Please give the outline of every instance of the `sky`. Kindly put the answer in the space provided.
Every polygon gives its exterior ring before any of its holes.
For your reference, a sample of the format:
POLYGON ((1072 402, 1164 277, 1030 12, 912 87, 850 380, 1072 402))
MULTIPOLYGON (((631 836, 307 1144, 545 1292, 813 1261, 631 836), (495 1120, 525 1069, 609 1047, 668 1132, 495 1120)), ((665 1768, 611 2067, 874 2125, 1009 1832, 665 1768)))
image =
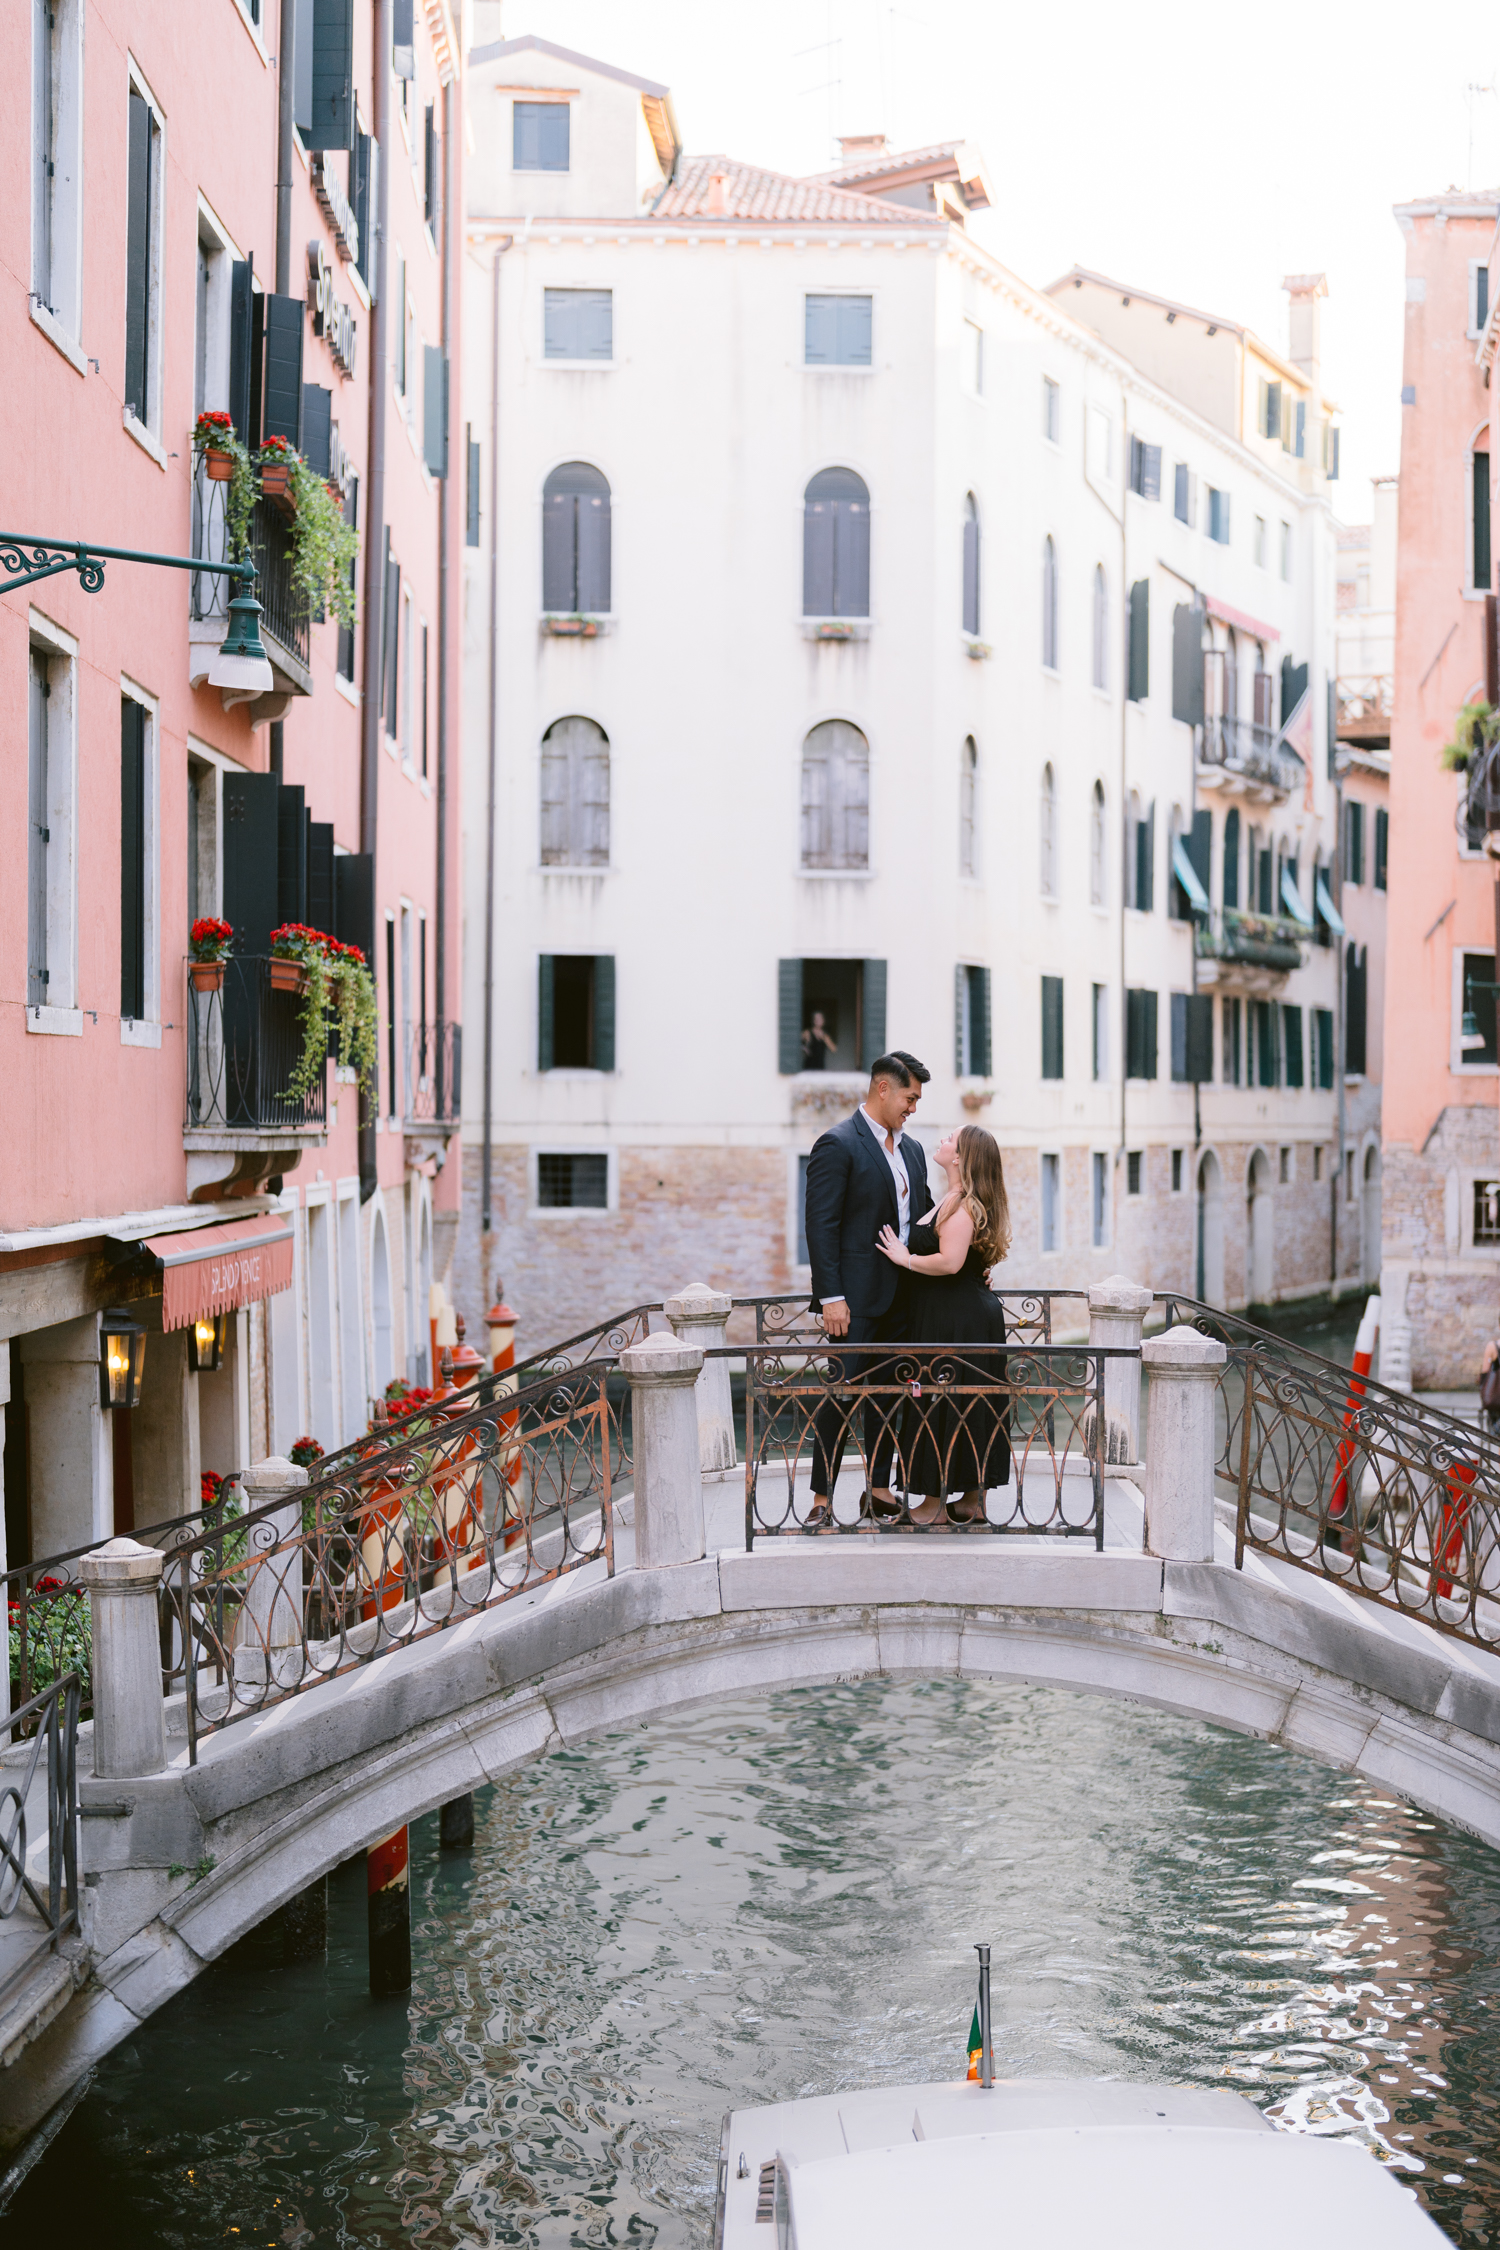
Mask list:
POLYGON ((1403 247, 1391 206, 1448 188, 1500 184, 1500 10, 1489 0, 1427 0, 1426 6, 1266 0, 1251 8, 1206 9, 1196 0, 1069 0, 762 0, 750 7, 713 0, 504 0, 504 36, 534 33, 669 85, 688 152, 727 154, 797 174, 837 161, 837 134, 883 130, 897 147, 965 137, 982 150, 996 202, 971 228, 1021 279, 1042 286, 1076 263, 1244 324, 1286 350, 1286 273, 1324 271, 1323 383, 1343 411, 1341 519, 1368 521, 1370 478, 1399 469, 1403 247))

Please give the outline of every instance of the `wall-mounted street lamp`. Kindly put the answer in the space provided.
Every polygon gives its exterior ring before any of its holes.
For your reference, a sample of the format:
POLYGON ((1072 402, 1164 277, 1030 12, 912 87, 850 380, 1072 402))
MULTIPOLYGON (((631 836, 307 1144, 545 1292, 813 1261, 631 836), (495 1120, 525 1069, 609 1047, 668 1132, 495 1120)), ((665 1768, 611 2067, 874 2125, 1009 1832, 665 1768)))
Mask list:
POLYGON ((259 635, 261 607, 255 597, 256 570, 253 561, 214 562, 201 557, 186 558, 33 536, 0 533, 0 592, 14 590, 62 572, 76 570, 83 590, 92 593, 103 588, 105 562, 115 560, 184 569, 238 580, 238 589, 229 602, 229 632, 209 670, 209 684, 253 694, 274 692, 274 674, 259 635))
POLYGON ((218 1315, 199 1316, 190 1327, 188 1333, 190 1369, 195 1373, 208 1374, 218 1372, 221 1365, 225 1339, 227 1315, 221 1311, 218 1315))
POLYGON ((143 1374, 146 1331, 122 1309, 108 1307, 101 1316, 101 1405, 111 1409, 131 1409, 139 1405, 143 1374))

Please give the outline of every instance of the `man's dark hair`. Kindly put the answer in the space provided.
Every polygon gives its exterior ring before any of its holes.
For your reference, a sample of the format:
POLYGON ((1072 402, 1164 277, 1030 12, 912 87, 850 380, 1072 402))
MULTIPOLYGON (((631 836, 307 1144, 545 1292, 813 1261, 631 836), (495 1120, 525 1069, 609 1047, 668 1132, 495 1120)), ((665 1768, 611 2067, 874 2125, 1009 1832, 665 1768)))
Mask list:
POLYGON ((871 1083, 882 1077, 894 1079, 904 1088, 909 1088, 913 1083, 926 1085, 932 1075, 919 1060, 906 1051, 893 1050, 877 1058, 870 1068, 871 1083))

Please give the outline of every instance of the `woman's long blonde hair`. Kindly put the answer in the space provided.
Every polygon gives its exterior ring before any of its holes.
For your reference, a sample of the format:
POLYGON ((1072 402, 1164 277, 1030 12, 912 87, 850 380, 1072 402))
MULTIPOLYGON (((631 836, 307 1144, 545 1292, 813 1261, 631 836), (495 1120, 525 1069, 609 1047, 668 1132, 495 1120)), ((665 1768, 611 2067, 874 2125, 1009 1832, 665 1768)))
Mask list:
POLYGON ((975 1125, 965 1125, 958 1133, 956 1145, 958 1177, 957 1187, 946 1200, 951 1209, 960 1202, 968 1211, 974 1226, 973 1246, 988 1268, 1004 1260, 1011 1244, 1012 1231, 1000 1149, 991 1131, 975 1125))

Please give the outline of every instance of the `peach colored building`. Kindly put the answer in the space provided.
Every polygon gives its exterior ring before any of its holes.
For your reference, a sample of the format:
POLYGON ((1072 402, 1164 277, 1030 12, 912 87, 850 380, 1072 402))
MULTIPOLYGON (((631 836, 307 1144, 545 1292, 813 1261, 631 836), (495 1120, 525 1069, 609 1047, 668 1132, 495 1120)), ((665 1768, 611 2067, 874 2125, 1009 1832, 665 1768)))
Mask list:
POLYGON ((1461 810, 1464 782, 1443 770, 1440 754, 1462 705, 1485 694, 1485 598, 1493 584, 1489 534, 1492 395, 1483 355, 1494 347, 1486 300, 1497 213, 1496 194, 1450 192, 1396 208, 1407 251, 1393 711, 1390 730, 1391 890, 1384 1043, 1393 1063, 1384 1095, 1382 1295, 1384 1379, 1424 1389, 1473 1385, 1483 1340, 1495 1330, 1500 1301, 1500 1228, 1493 1225, 1490 1186, 1500 1172, 1494 972, 1495 869, 1466 835, 1461 810))
POLYGON ((309 1432, 330 1448, 364 1429, 371 1392, 427 1366, 427 1281, 442 1268, 455 1193, 441 1169, 457 1094, 457 801, 447 782, 457 691, 455 607, 466 511, 453 266, 463 143, 458 9, 440 0, 200 0, 189 40, 181 0, 18 0, 9 13, 0 317, 8 376, 0 411, 5 530, 211 560, 225 553, 224 494, 193 452, 196 414, 226 409, 247 446, 279 433, 337 490, 360 536, 355 627, 310 614, 291 577, 294 525, 262 498, 251 526, 272 690, 246 695, 211 679, 227 628, 223 579, 112 560, 92 593, 69 571, 19 588, 0 574, 0 786, 16 851, 0 900, 0 1375, 6 1539, 12 1564, 196 1507, 201 1470, 230 1471, 309 1432), (289 919, 324 929, 370 954, 379 993, 379 1081, 363 1122, 358 1088, 329 1060, 302 1101, 284 1094, 303 1031, 298 1000, 270 988, 269 932, 289 919), (146 1330, 141 1403, 113 1412, 100 1402, 101 1313, 118 1305, 146 1330), (234 952, 220 993, 189 988, 189 923, 206 914, 235 924, 234 952), (198 1373, 186 1311, 226 1308, 219 1368, 198 1373))

